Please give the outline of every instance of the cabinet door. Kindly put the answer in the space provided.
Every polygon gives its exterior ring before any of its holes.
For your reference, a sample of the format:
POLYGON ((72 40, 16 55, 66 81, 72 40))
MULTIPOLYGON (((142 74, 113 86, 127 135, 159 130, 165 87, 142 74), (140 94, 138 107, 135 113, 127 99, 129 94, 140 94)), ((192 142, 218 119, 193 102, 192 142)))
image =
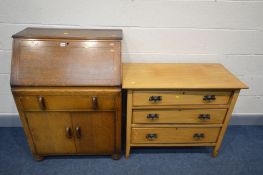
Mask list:
POLYGON ((114 152, 115 138, 115 112, 76 112, 72 113, 72 122, 74 130, 76 141, 75 139, 77 151, 78 153, 97 154, 113 154, 114 152))
POLYGON ((34 143, 38 154, 68 154, 76 152, 76 148, 74 142, 73 132, 72 127, 70 113, 64 112, 26 112, 26 116, 27 120, 34 143))

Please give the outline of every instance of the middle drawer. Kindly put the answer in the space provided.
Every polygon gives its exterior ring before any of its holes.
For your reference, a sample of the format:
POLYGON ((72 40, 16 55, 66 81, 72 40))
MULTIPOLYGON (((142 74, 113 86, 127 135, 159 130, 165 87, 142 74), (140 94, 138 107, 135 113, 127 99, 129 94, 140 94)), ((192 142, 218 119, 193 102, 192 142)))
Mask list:
POLYGON ((219 124, 223 123, 227 110, 227 109, 176 109, 167 110, 169 109, 161 110, 160 109, 154 110, 148 110, 144 109, 142 110, 134 110, 133 113, 133 117, 132 121, 134 124, 147 123, 168 123, 189 124, 219 124))

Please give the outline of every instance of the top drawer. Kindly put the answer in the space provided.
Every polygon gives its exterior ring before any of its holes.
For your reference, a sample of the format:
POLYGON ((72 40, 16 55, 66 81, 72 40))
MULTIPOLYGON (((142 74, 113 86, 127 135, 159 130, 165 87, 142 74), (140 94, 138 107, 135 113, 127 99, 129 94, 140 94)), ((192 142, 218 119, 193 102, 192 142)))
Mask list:
POLYGON ((71 110, 75 111, 75 110, 79 111, 84 110, 82 111, 89 110, 114 110, 115 108, 115 96, 86 96, 76 95, 72 96, 68 95, 64 95, 56 96, 58 95, 47 96, 49 95, 41 96, 35 96, 31 95, 33 96, 22 96, 20 97, 20 101, 22 105, 23 110, 28 111, 40 111, 59 110, 57 111, 64 110, 71 110))
POLYGON ((68 40, 26 40, 16 39, 14 43, 11 76, 11 85, 18 86, 94 86, 116 86, 120 85, 120 41, 114 41, 68 40))
POLYGON ((133 96, 133 105, 136 106, 150 106, 181 105, 189 105, 194 104, 192 105, 205 104, 228 104, 232 92, 220 91, 134 91, 133 96))

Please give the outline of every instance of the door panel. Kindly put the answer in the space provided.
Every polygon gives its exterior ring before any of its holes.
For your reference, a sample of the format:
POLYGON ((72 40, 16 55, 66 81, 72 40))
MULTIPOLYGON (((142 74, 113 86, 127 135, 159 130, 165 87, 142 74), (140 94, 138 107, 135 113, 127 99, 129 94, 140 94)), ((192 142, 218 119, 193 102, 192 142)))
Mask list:
POLYGON ((74 130, 76 146, 77 150, 78 153, 99 154, 112 154, 114 153, 115 137, 114 122, 115 124, 115 112, 75 112, 71 114, 72 116, 72 122, 74 130))
POLYGON ((72 126, 71 122, 70 113, 64 112, 25 112, 30 131, 33 138, 36 149, 38 154, 59 154, 64 153, 66 154, 71 153, 75 153, 76 151, 73 134, 72 126))

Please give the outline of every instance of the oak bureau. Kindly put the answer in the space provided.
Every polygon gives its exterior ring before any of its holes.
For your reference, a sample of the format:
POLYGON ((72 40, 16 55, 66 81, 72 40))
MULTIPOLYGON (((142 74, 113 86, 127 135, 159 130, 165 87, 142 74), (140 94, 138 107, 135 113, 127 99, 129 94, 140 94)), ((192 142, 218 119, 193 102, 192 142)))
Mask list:
POLYGON ((150 64, 132 63, 130 64, 123 64, 123 80, 122 85, 124 89, 127 89, 127 117, 126 140, 126 158, 129 157, 131 147, 164 146, 208 146, 213 147, 213 156, 217 156, 221 144, 229 122, 231 115, 239 94, 240 89, 249 88, 236 78, 220 64, 150 64))
POLYGON ((14 35, 12 60, 11 83, 12 91, 30 148, 34 157, 38 160, 43 159, 43 156, 58 155, 112 155, 112 159, 119 159, 121 154, 121 56, 120 52, 121 48, 122 30, 57 29, 35 28, 28 28, 14 35))

